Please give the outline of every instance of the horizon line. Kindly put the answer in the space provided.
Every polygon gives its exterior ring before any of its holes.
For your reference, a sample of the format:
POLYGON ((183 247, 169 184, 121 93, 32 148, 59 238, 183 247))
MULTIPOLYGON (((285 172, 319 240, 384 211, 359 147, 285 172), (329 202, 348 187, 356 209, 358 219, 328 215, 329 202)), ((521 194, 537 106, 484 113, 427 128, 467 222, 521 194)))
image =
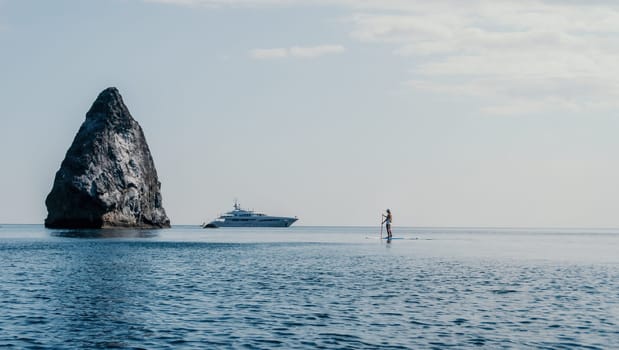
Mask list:
MULTIPOLYGON (((610 230, 619 230, 619 226, 615 227, 603 226, 499 226, 495 225, 491 226, 455 226, 451 225, 447 226, 416 226, 402 225, 400 226, 393 226, 394 229, 400 228, 411 229, 506 229, 504 230, 513 229, 587 229, 610 230)), ((286 229, 297 228, 322 228, 326 227, 343 228, 370 228, 381 227, 374 225, 294 225, 286 229)), ((44 223, 0 223, 0 227, 5 226, 44 226, 44 223)), ((116 228, 106 228, 109 229, 129 229, 164 230, 167 228, 150 228, 128 227, 120 227, 116 228)), ((254 229, 256 228, 265 229, 272 228, 285 229, 287 228, 272 227, 232 227, 223 229, 237 229, 239 228, 244 229, 249 228, 254 229)), ((200 224, 171 224, 171 228, 183 226, 188 227, 200 227, 200 224)), ((52 230, 59 230, 57 229, 49 229, 52 230)))

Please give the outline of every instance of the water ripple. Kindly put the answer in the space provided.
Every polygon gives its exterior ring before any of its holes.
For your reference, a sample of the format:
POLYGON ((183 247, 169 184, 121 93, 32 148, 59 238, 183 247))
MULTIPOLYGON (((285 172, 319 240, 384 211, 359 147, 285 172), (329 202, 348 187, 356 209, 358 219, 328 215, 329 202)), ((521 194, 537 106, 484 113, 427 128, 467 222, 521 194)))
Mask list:
POLYGON ((4 267, 0 272, 0 347, 32 349, 51 348, 78 349, 86 348, 155 349, 183 348, 282 349, 354 349, 475 348, 598 349, 619 348, 619 266, 611 264, 577 264, 483 259, 425 258, 406 253, 394 254, 377 245, 295 243, 241 244, 104 239, 100 237, 72 240, 64 234, 55 241, 0 242, 0 258, 4 267))

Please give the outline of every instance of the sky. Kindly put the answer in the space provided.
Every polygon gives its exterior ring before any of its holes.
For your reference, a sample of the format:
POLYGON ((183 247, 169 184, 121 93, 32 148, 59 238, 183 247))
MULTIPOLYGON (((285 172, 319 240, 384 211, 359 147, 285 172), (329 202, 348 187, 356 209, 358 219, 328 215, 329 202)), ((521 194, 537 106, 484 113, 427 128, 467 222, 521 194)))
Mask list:
POLYGON ((245 207, 273 215, 299 216, 298 225, 380 225, 381 213, 391 208, 396 226, 619 227, 619 114, 619 4, 613 1, 337 0, 0 0, 0 223, 42 223, 47 214, 44 202, 65 154, 98 93, 109 86, 117 86, 134 118, 143 127, 162 185, 163 204, 173 224, 199 224, 231 209, 235 198, 245 207))

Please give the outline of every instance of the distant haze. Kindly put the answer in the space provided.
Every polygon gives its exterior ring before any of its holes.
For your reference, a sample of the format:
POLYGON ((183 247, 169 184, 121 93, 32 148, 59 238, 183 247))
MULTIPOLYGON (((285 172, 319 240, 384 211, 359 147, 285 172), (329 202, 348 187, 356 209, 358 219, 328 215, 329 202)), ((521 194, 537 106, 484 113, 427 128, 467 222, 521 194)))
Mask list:
POLYGON ((274 215, 299 216, 298 225, 379 225, 381 212, 391 207, 395 226, 538 226, 619 227, 619 113, 619 5, 609 1, 548 1, 282 0, 74 0, 38 1, 0 0, 0 223, 42 223, 46 215, 44 202, 61 162, 89 108, 101 90, 116 85, 134 118, 142 125, 162 184, 163 204, 173 224, 198 224, 231 209, 235 197, 245 207, 274 215))

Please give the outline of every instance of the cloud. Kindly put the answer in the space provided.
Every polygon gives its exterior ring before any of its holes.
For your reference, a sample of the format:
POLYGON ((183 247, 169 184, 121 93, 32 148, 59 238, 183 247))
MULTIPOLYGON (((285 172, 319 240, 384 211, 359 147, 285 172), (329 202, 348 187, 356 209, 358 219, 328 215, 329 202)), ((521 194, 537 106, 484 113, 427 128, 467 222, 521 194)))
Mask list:
MULTIPOLYGON (((410 76, 404 84, 414 91, 424 91, 478 99, 486 113, 514 114, 547 111, 586 111, 619 107, 619 32, 619 3, 606 0, 573 1, 545 0, 438 0, 434 1, 416 0, 148 0, 169 3, 214 6, 334 6, 349 12, 341 22, 350 33, 352 39, 364 45, 376 45, 381 49, 388 48, 393 54, 409 60, 410 76)), ((308 47, 251 50, 250 56, 257 59, 301 57, 317 57, 325 54, 343 52, 344 48, 340 46, 308 47)))
POLYGON ((346 50, 342 45, 322 45, 320 46, 304 47, 298 46, 294 46, 287 48, 256 49, 250 50, 249 56, 255 59, 271 59, 294 58, 315 58, 326 55, 333 54, 339 54, 345 52, 346 50))
POLYGON ((220 7, 256 7, 263 6, 286 5, 293 5, 308 2, 296 0, 142 0, 151 3, 158 3, 175 5, 190 6, 220 7))
POLYGON ((351 37, 361 42, 391 44, 394 54, 411 59, 411 79, 405 85, 419 91, 431 92, 448 96, 462 96, 479 99, 482 104, 481 111, 492 114, 517 114, 550 111, 587 111, 619 107, 619 69, 616 64, 619 59, 619 5, 601 2, 526 1, 469 1, 466 6, 456 6, 456 2, 442 1, 423 4, 416 1, 401 5, 400 10, 395 13, 379 9, 378 4, 373 4, 378 11, 358 11, 347 18, 352 25, 351 37), (454 8, 445 12, 445 5, 451 4, 454 8))

